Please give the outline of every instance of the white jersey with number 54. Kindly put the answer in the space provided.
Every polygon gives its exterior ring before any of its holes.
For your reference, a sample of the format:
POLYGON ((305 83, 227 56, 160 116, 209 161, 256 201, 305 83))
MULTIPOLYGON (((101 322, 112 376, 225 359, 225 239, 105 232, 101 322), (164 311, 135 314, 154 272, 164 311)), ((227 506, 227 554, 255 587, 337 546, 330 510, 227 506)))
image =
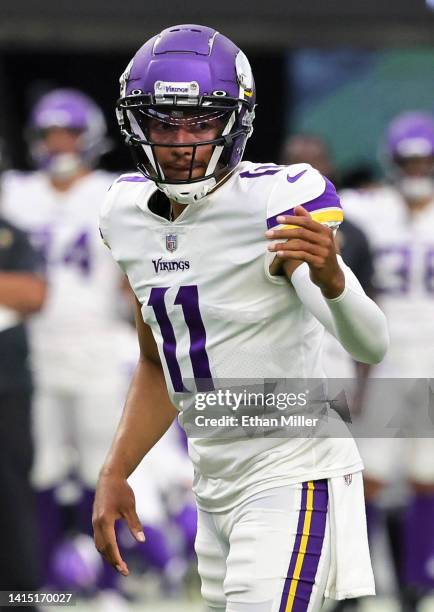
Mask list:
POLYGON ((51 382, 59 381, 59 377, 71 377, 73 370, 82 369, 80 379, 89 381, 88 363, 96 365, 109 349, 108 335, 115 319, 121 279, 120 272, 101 243, 98 227, 99 210, 114 177, 105 171, 94 171, 79 180, 66 192, 59 192, 53 188, 46 174, 39 172, 26 173, 12 172, 6 173, 2 186, 2 214, 28 233, 34 246, 44 253, 47 264, 48 291, 44 309, 31 319, 32 339, 36 366, 44 371, 51 382))

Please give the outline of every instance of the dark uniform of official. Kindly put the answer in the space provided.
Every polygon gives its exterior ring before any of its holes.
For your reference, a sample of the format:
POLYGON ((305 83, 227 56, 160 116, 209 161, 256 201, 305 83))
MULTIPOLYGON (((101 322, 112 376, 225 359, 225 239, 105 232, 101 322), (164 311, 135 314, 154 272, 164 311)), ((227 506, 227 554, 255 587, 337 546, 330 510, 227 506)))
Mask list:
MULTIPOLYGON (((0 304, 0 548, 0 590, 36 590, 38 586, 38 578, 36 556, 36 527, 34 523, 33 501, 29 478, 33 452, 31 429, 31 403, 32 383, 30 370, 28 345, 25 327, 20 320, 8 320, 8 316, 0 304)), ((0 273, 7 272, 31 273, 39 275, 43 274, 43 263, 40 255, 36 254, 24 233, 0 218, 0 273)))
POLYGON ((343 258, 345 262, 352 270, 367 294, 372 298, 374 293, 372 284, 373 274, 373 260, 372 255, 368 241, 362 230, 348 220, 344 220, 337 233, 337 241, 343 258))

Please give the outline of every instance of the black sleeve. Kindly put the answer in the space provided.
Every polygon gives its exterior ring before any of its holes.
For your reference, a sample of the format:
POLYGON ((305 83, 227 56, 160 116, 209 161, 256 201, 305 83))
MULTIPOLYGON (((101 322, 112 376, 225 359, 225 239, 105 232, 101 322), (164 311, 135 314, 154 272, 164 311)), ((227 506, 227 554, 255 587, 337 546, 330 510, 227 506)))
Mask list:
POLYGON ((373 277, 374 271, 372 252, 366 236, 362 232, 359 246, 359 256, 357 259, 358 262, 356 275, 363 288, 367 295, 374 297, 373 277))
POLYGON ((351 222, 346 220, 342 223, 341 228, 343 235, 343 242, 342 255, 344 260, 352 270, 362 286, 365 292, 371 297, 373 297, 373 274, 374 270, 372 254, 368 240, 362 230, 351 222))
POLYGON ((26 233, 11 225, 2 220, 0 222, 0 269, 4 271, 13 272, 26 272, 36 274, 41 277, 45 277, 45 262, 42 255, 32 247, 26 233))

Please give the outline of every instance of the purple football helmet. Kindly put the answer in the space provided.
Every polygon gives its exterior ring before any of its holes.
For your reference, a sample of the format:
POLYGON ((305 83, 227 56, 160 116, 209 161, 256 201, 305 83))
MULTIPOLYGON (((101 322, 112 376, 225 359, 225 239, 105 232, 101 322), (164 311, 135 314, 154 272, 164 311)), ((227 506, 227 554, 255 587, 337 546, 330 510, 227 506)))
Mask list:
POLYGON ((392 121, 387 131, 386 141, 386 145, 388 153, 393 159, 397 160, 412 157, 419 157, 434 156, 434 117, 427 112, 417 111, 412 112, 406 112, 399 115, 392 121))
POLYGON ((255 103, 255 84, 249 63, 243 52, 227 38, 211 28, 197 25, 181 25, 168 28, 146 42, 137 52, 120 79, 121 95, 116 108, 117 117, 121 132, 132 151, 137 168, 147 177, 154 181, 167 196, 183 204, 198 200, 204 196, 241 161, 247 139, 252 134, 255 103), (147 126, 151 117, 175 126, 180 120, 189 125, 219 118, 223 127, 220 135, 214 139, 188 143, 158 144, 158 147, 189 147, 192 151, 189 176, 182 180, 167 180, 155 154, 156 143, 149 140, 147 126), (203 177, 193 179, 193 168, 197 147, 213 145, 213 152, 203 177))
POLYGON ((76 131, 80 134, 78 154, 84 164, 90 167, 96 164, 100 156, 109 149, 108 142, 106 135, 107 129, 105 120, 102 112, 92 99, 80 91, 72 89, 55 89, 41 97, 31 113, 29 125, 29 136, 31 144, 30 152, 36 164, 41 168, 48 169, 52 160, 52 156, 44 145, 44 135, 48 129, 58 127, 76 131))

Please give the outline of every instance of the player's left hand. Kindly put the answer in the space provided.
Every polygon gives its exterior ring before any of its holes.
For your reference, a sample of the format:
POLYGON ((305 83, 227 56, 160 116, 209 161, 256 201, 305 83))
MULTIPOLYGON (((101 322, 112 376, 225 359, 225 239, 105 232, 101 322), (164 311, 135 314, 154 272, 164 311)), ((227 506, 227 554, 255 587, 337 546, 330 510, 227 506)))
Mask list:
POLYGON ((338 296, 343 292, 345 285, 345 280, 343 272, 340 267, 336 256, 337 252, 333 233, 331 229, 313 220, 308 212, 301 205, 294 208, 294 215, 284 215, 277 217, 278 223, 292 226, 293 227, 266 231, 266 237, 272 240, 281 239, 286 241, 268 246, 269 251, 276 253, 276 260, 273 267, 281 265, 289 278, 295 269, 294 262, 305 262, 309 265, 311 281, 319 287, 326 298, 333 298, 338 296))

